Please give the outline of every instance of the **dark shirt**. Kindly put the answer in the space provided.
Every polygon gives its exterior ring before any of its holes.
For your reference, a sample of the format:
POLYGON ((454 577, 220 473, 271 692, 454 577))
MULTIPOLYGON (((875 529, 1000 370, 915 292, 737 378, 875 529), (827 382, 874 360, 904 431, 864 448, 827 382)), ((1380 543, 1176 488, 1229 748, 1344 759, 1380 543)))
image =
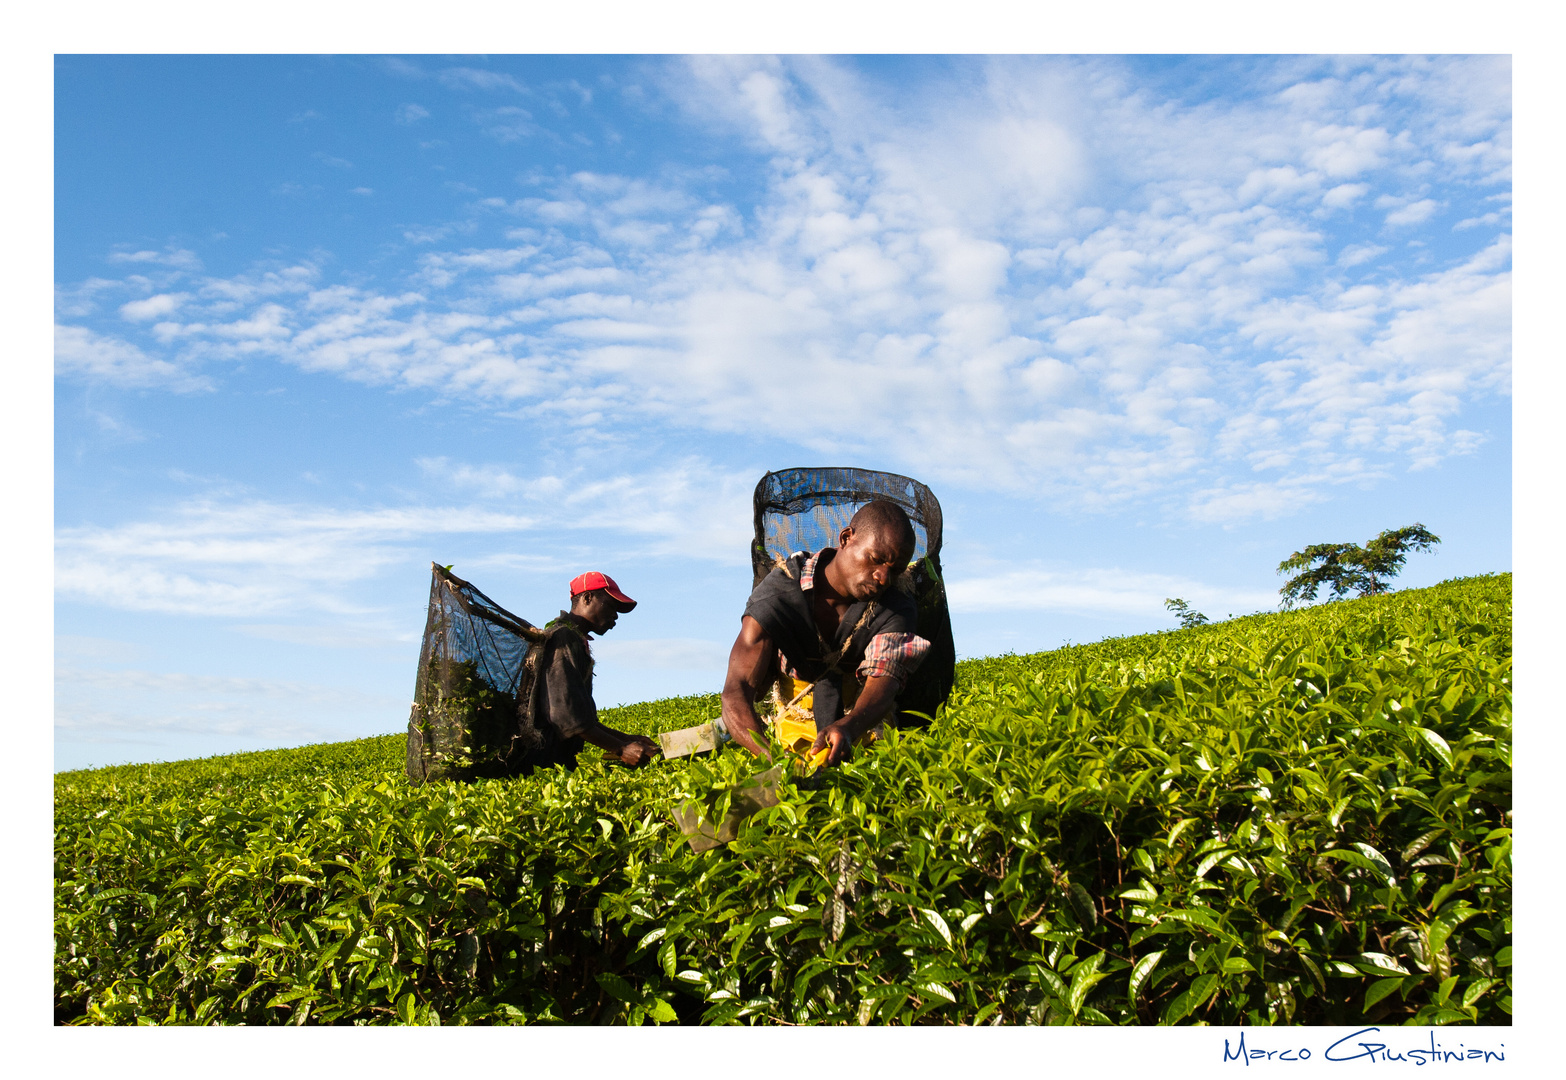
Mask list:
POLYGON ((592 629, 586 621, 567 611, 562 611, 559 617, 545 626, 553 631, 549 645, 550 651, 543 673, 544 691, 541 700, 543 717, 562 739, 580 735, 597 723, 597 710, 592 694, 593 661, 588 644, 588 634, 592 629))
POLYGON ((597 710, 592 694, 593 661, 588 645, 590 626, 582 618, 563 610, 557 619, 550 621, 544 628, 551 631, 539 676, 533 723, 544 744, 527 756, 522 766, 525 774, 543 765, 561 765, 572 770, 584 743, 583 734, 597 723, 597 710))
POLYGON ((814 580, 824 570, 827 553, 836 549, 825 549, 816 555, 800 551, 786 560, 786 568, 775 568, 752 592, 743 612, 760 624, 798 678, 813 683, 813 709, 818 729, 835 721, 842 713, 842 682, 846 673, 861 678, 884 671, 866 663, 866 649, 879 636, 883 642, 912 641, 922 645, 903 669, 890 674, 902 684, 929 644, 916 637, 917 609, 913 597, 895 584, 874 600, 856 602, 842 615, 832 641, 824 641, 813 616, 814 580), (844 649, 837 661, 828 666, 827 659, 837 650, 844 649))

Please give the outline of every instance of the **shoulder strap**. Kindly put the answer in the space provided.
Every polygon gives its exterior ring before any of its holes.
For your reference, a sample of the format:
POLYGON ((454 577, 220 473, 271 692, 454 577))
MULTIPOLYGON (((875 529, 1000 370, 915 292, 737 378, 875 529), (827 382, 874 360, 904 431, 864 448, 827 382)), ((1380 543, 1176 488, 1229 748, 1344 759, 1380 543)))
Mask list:
POLYGON ((851 653, 861 633, 868 625, 877 608, 877 602, 872 600, 867 605, 862 615, 839 648, 829 653, 824 659, 826 671, 840 675, 846 674, 837 666, 843 657, 851 653))
MULTIPOLYGON (((829 674, 835 674, 841 677, 845 674, 838 666, 843 656, 849 653, 858 633, 866 627, 876 606, 876 601, 871 601, 842 646, 823 659, 826 665, 823 671, 823 677, 829 674)), ((790 701, 783 705, 783 709, 791 708, 813 689, 814 682, 804 682, 800 690, 790 701)))

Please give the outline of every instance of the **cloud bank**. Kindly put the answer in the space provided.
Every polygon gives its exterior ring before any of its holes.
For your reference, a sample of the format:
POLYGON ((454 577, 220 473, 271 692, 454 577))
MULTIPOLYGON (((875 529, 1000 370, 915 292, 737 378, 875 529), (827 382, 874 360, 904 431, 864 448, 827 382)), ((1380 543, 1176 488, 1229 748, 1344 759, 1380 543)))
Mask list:
MULTIPOLYGON (((419 461, 423 472, 449 494, 472 496, 473 502, 362 508, 277 502, 232 496, 187 500, 146 518, 117 525, 67 527, 56 530, 55 589, 58 597, 126 610, 235 617, 326 614, 338 619, 371 616, 381 611, 362 586, 393 567, 418 564, 463 538, 482 538, 502 552, 474 559, 473 567, 518 566, 559 572, 569 566, 573 534, 633 555, 696 558, 727 565, 748 565, 750 496, 755 474, 687 460, 640 473, 589 474, 582 469, 520 478, 504 468, 432 459, 419 461)), ((309 628, 256 623, 252 636, 316 644, 309 628)), ((346 639, 374 645, 386 639, 373 631, 348 631, 346 639)))
MULTIPOLYGON (((258 360, 552 422, 584 434, 655 428, 741 437, 755 429, 823 458, 874 458, 924 478, 1087 509, 1147 501, 1196 520, 1221 523, 1273 516, 1326 497, 1334 484, 1367 483, 1472 450, 1483 436, 1461 425, 1464 406, 1510 393, 1509 67, 1494 57, 1254 61, 1244 95, 1202 98, 1107 60, 996 60, 957 64, 924 84, 891 86, 839 61, 700 58, 668 63, 650 84, 687 122, 730 142, 752 173, 749 204, 722 195, 710 168, 669 169, 638 176, 580 172, 530 180, 531 193, 477 193, 462 220, 418 231, 420 254, 381 284, 337 280, 319 260, 263 265, 233 277, 203 276, 187 251, 123 253, 138 274, 71 294, 74 311, 115 311, 116 337, 86 318, 61 328, 57 362, 62 378, 191 392, 221 379, 225 364, 258 360), (450 246, 455 235, 494 237, 490 245, 450 246), (794 403, 810 387, 808 422, 794 403)), ((494 101, 533 94, 512 75, 459 66, 436 74, 437 83, 494 101)), ((543 121, 515 105, 486 106, 471 121, 504 143, 543 121)), ((422 122, 429 111, 408 104, 397 119, 422 122)))

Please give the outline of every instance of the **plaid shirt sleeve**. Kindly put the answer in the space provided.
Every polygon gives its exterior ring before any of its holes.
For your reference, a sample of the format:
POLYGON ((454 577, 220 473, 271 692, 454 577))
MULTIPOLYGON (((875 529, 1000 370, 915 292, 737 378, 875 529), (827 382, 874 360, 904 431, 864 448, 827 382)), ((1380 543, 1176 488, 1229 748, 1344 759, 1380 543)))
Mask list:
POLYGON ((873 676, 896 678, 901 689, 922 661, 931 646, 929 641, 911 633, 885 632, 874 636, 866 647, 864 658, 855 672, 861 682, 873 676))

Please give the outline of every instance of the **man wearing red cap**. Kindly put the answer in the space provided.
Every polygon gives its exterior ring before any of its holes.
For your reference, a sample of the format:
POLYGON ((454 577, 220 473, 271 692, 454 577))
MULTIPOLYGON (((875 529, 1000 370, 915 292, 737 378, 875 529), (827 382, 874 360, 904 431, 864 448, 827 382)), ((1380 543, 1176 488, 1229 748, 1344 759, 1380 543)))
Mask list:
POLYGON ((616 625, 619 615, 631 611, 636 605, 609 576, 593 571, 578 576, 570 582, 571 607, 545 626, 553 631, 539 704, 543 714, 534 721, 554 729, 550 749, 529 765, 560 764, 572 769, 584 741, 605 749, 607 758, 633 768, 647 764, 659 746, 647 737, 619 732, 600 723, 592 693, 593 660, 589 648, 589 633, 604 634, 616 625))

